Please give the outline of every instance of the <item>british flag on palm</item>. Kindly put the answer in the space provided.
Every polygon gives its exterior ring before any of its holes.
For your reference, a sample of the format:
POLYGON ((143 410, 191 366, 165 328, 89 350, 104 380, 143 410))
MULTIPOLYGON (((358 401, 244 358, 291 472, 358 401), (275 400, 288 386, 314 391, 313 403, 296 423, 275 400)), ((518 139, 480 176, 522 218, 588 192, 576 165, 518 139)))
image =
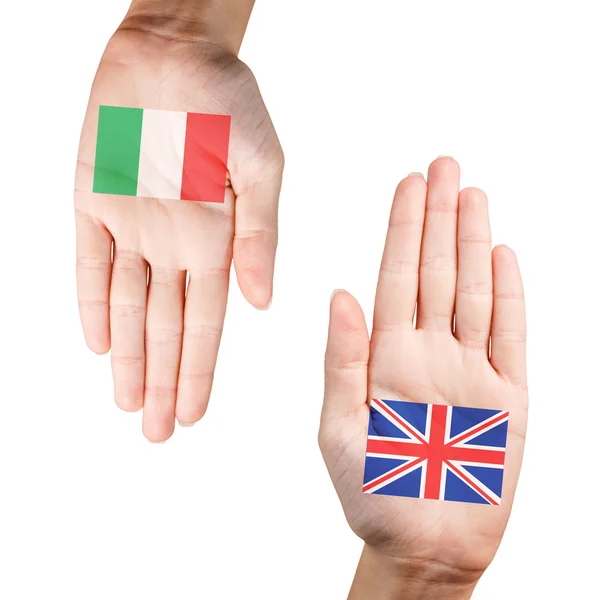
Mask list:
POLYGON ((393 400, 372 399, 371 404, 363 489, 364 493, 500 505, 509 415, 508 411, 426 404, 393 400))

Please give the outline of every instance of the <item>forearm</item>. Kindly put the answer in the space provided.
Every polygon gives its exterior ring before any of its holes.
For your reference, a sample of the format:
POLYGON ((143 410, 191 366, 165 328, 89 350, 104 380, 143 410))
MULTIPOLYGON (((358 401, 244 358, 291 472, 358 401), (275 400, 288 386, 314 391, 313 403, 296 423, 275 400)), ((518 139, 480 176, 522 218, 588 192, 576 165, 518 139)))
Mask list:
POLYGON ((453 573, 441 566, 428 564, 418 565, 414 563, 411 565, 385 557, 365 545, 348 598, 348 600, 468 600, 471 596, 478 578, 477 576, 465 578, 462 574, 453 573))
POLYGON ((124 28, 138 28, 142 30, 156 31, 174 38, 185 39, 194 38, 208 40, 237 55, 242 42, 255 0, 133 0, 124 22, 124 28))

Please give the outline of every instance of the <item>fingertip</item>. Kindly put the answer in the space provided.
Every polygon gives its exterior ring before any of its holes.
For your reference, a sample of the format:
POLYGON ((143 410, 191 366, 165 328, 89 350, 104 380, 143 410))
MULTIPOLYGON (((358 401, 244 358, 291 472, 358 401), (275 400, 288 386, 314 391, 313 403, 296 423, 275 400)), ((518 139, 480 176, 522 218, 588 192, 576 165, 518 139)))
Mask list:
POLYGON ((363 312, 357 300, 347 291, 343 289, 337 289, 332 293, 330 305, 330 329, 334 329, 337 331, 346 331, 361 330, 366 328, 363 312))
POLYGON ((116 401, 116 405, 121 411, 132 414, 138 413, 143 407, 143 405, 132 402, 126 402, 116 401))
POLYGON ((497 246, 493 250, 493 254, 495 259, 503 262, 516 260, 516 255, 514 251, 507 245, 502 244, 497 246))
POLYGON ((495 273, 497 275, 499 271, 516 271, 520 278, 520 270, 516 254, 511 248, 505 245, 499 245, 494 248, 492 252, 492 266, 495 273))
POLYGON ((246 300, 254 307, 259 310, 267 310, 271 307, 273 292, 274 253, 269 257, 262 253, 262 259, 253 252, 248 252, 248 245, 246 245, 246 251, 241 251, 241 245, 237 244, 234 248, 234 263, 238 284, 241 291, 246 300))
POLYGON ((333 291, 330 298, 330 304, 333 303, 333 302, 335 298, 338 294, 347 294, 349 293, 345 290, 341 288, 340 288, 333 290, 333 291))
POLYGON ((117 382, 115 384, 115 394, 114 392, 115 403, 120 410, 129 413, 135 413, 140 411, 143 407, 143 391, 141 390, 137 393, 132 391, 128 392, 123 392, 117 382))
POLYGON ((470 206, 488 205, 488 200, 487 196, 484 191, 478 188, 474 187, 467 187, 460 191, 459 202, 462 209, 472 207, 470 206))
POLYGON ((426 188, 427 182, 426 184, 425 176, 421 173, 410 173, 403 179, 399 183, 396 189, 395 198, 405 195, 407 191, 412 191, 416 189, 426 188))
POLYGON ((187 398, 178 398, 176 412, 176 420, 179 427, 186 428, 190 428, 192 427, 203 419, 207 411, 210 391, 208 391, 207 395, 193 401, 191 397, 187 398))
POLYGON ((459 163, 453 156, 449 155, 439 155, 436 159, 432 161, 431 165, 435 165, 439 166, 441 165, 445 165, 449 168, 459 168, 459 163))
POLYGON ((456 159, 451 156, 440 156, 430 163, 429 170, 429 177, 432 173, 449 174, 455 174, 460 172, 460 166, 456 159))
POLYGON ((104 356, 108 354, 110 350, 110 347, 98 346, 100 347, 93 347, 88 344, 88 348, 95 354, 99 356, 104 356))
POLYGON ((347 291, 343 289, 339 288, 334 290, 331 296, 330 305, 332 312, 340 313, 344 313, 351 312, 352 305, 357 303, 354 297, 347 291))
POLYGON ((243 295, 247 302, 252 305, 256 309, 262 311, 266 311, 270 309, 272 302, 272 292, 261 285, 248 285, 239 281, 239 285, 243 295))
POLYGON ((143 433, 144 437, 152 444, 161 444, 165 442, 173 436, 174 428, 167 431, 159 429, 153 428, 143 427, 143 433))
POLYGON ((272 294, 265 306, 264 302, 257 304, 253 304, 254 307, 258 309, 258 310, 265 311, 269 310, 272 304, 272 294))
POLYGON ((84 333, 86 344, 89 349, 97 355, 101 356, 107 354, 110 350, 110 338, 108 334, 96 334, 84 333))
POLYGON ((190 398, 186 399, 178 399, 176 413, 176 419, 180 427, 188 428, 191 427, 203 419, 207 411, 209 398, 201 398, 199 401, 195 402, 190 398))

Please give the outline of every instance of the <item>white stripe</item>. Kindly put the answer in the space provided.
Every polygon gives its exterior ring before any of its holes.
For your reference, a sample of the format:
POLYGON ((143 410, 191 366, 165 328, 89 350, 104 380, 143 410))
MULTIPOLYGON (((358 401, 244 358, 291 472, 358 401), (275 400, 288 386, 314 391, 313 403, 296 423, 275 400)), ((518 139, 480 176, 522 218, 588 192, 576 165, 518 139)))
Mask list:
POLYGON ((445 436, 444 443, 446 444, 449 442, 450 438, 451 425, 452 421, 453 411, 453 407, 449 406, 447 411, 447 415, 445 432, 445 436))
POLYGON ((181 192, 183 165, 187 120, 187 113, 181 112, 145 109, 143 114, 137 196, 145 197, 171 199, 180 199, 181 192))
POLYGON ((423 464, 421 476, 420 489, 419 497, 424 498, 426 480, 427 476, 428 460, 425 460, 423 464))
POLYGON ((426 420, 425 435, 425 440, 429 442, 431 441, 430 439, 431 425, 432 413, 433 405, 429 404, 427 406, 426 420))

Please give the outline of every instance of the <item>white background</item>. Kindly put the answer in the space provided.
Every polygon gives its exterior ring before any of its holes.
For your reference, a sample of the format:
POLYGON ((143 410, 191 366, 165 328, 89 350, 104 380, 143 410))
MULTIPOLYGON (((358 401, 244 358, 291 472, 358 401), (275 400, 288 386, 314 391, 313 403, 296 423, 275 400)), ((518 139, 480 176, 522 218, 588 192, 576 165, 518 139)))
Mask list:
POLYGON ((2 151, 1 267, 0 504, 0 597, 7 600, 58 598, 64 599, 342 599, 347 592, 362 545, 348 529, 318 452, 316 437, 322 393, 322 364, 330 291, 345 286, 359 298, 369 319, 391 198, 397 181, 410 171, 424 170, 438 154, 453 154, 462 165, 464 185, 482 186, 490 197, 494 240, 512 245, 520 257, 528 301, 531 410, 525 461, 513 514, 500 551, 474 594, 477 600, 596 598, 599 525, 597 498, 599 397, 597 340, 599 335, 598 264, 600 149, 598 66, 600 47, 593 2, 504 2, 258 0, 241 56, 255 71, 286 152, 287 167, 281 205, 281 237, 275 296, 271 311, 262 314, 246 304, 234 284, 211 403, 205 420, 162 445, 151 445, 141 435, 140 416, 120 413, 113 403, 109 359, 87 352, 80 330, 75 292, 72 187, 79 132, 94 72, 105 44, 126 10, 126 0, 35 0, 2 6, 0 144, 2 151))

